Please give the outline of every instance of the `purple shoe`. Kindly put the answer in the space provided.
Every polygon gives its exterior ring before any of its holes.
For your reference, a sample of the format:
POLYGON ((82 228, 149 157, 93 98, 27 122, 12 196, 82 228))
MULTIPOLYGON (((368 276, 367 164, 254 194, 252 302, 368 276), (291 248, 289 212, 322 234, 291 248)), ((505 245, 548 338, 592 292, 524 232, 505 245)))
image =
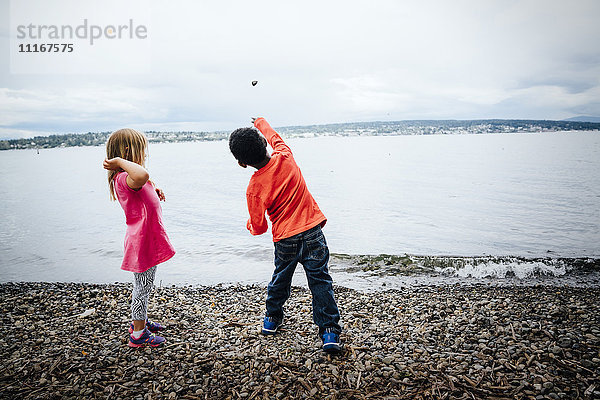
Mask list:
POLYGON ((149 331, 148 329, 144 329, 143 333, 138 338, 134 338, 131 334, 129 338, 128 346, 136 348, 148 346, 153 347, 158 347, 162 345, 165 341, 164 337, 157 336, 149 331))
MULTIPOLYGON (((147 320, 146 323, 146 327, 150 332, 155 333, 165 330, 165 327, 158 323, 147 320)), ((133 323, 130 323, 129 331, 130 335, 133 333, 133 323)))

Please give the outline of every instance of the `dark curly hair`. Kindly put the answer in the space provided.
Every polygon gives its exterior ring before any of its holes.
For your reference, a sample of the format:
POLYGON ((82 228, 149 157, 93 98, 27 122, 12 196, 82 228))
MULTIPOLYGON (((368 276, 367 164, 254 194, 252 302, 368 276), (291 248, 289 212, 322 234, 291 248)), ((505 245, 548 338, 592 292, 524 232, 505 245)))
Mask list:
POLYGON ((264 160, 267 155, 266 147, 266 143, 255 128, 246 127, 244 128, 238 128, 230 134, 229 141, 229 148, 235 158, 241 163, 249 165, 254 165, 259 163, 264 160))

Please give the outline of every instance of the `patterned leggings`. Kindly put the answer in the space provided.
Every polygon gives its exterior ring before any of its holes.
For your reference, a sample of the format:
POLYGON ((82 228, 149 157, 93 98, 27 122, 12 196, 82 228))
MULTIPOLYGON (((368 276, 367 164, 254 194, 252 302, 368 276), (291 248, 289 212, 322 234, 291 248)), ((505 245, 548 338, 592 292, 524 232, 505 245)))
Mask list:
POLYGON ((147 320, 147 307, 150 294, 153 286, 156 270, 156 266, 154 266, 144 272, 140 273, 134 273, 134 284, 132 296, 131 309, 132 320, 147 320))

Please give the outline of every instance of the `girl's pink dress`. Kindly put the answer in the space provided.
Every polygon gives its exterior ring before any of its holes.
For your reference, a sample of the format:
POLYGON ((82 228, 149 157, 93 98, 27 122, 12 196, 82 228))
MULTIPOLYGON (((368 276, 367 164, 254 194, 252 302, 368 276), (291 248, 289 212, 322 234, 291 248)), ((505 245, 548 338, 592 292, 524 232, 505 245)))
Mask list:
POLYGON ((114 179, 114 187, 117 198, 125 213, 127 227, 125 236, 124 257, 121 269, 138 273, 143 272, 156 265, 166 261, 174 255, 175 251, 169 240, 162 222, 162 210, 158 196, 152 184, 148 181, 140 190, 133 190, 128 186, 126 181, 128 174, 124 172, 119 172, 114 179))

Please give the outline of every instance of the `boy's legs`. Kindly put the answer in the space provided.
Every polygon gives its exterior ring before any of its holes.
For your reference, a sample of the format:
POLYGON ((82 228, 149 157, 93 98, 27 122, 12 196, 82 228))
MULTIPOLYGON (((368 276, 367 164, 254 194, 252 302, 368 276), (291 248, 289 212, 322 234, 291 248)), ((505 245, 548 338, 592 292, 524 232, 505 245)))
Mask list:
POLYGON ((328 270, 329 251, 323 234, 320 225, 303 233, 302 244, 301 262, 304 268, 312 295, 313 320, 319 328, 319 334, 322 334, 328 328, 337 334, 341 333, 341 328, 339 324, 340 314, 334 298, 333 286, 333 282, 328 270))
POLYGON ((267 288, 266 311, 266 316, 271 317, 281 322, 284 316, 283 306, 289 297, 291 292, 291 283, 294 272, 298 262, 299 245, 299 241, 295 236, 274 243, 275 247, 275 268, 272 279, 267 288))

